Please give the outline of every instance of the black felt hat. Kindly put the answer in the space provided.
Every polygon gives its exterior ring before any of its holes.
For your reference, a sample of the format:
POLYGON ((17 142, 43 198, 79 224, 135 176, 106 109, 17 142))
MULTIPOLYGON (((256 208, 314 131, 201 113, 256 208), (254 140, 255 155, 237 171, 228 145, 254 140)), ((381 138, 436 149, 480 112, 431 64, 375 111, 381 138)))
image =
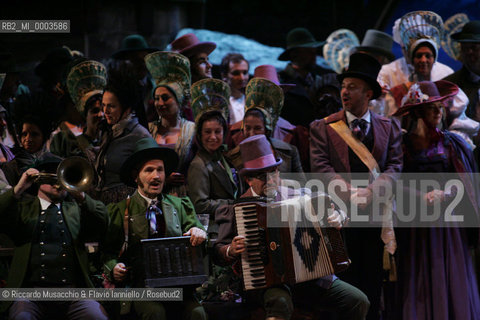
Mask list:
POLYGON ((127 36, 123 39, 121 44, 121 48, 112 55, 112 58, 119 59, 125 59, 128 53, 134 52, 145 51, 149 53, 153 52, 158 51, 158 48, 150 47, 143 36, 136 34, 127 36))
POLYGON ((135 179, 133 175, 133 170, 138 168, 149 160, 156 159, 163 160, 166 176, 170 175, 172 171, 176 169, 179 159, 177 153, 170 148, 160 147, 154 139, 148 137, 138 140, 135 151, 123 164, 120 171, 120 179, 126 184, 132 186, 136 186, 135 179))
POLYGON ((462 31, 451 35, 451 38, 459 42, 480 42, 480 20, 474 20, 467 23, 463 26, 462 31))
POLYGON ((364 53, 355 53, 350 56, 350 60, 348 69, 341 74, 337 75, 337 79, 341 84, 344 78, 358 78, 363 80, 367 82, 370 86, 374 94, 372 100, 378 98, 382 93, 382 89, 380 85, 377 81, 377 77, 381 67, 380 63, 375 58, 368 54, 364 53))

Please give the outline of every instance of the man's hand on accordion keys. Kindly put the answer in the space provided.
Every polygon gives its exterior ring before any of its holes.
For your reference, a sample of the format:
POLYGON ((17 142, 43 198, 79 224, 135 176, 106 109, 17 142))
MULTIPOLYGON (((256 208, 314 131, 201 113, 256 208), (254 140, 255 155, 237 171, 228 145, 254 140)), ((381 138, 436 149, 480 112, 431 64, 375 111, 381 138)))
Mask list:
POLYGON ((245 251, 245 237, 243 236, 238 236, 234 237, 231 243, 227 249, 227 257, 235 257, 239 255, 245 251))
POLYGON ((190 242, 192 246, 197 246, 201 244, 207 239, 207 235, 205 231, 201 229, 196 227, 192 227, 192 228, 187 231, 187 232, 182 235, 186 236, 190 236, 190 242))

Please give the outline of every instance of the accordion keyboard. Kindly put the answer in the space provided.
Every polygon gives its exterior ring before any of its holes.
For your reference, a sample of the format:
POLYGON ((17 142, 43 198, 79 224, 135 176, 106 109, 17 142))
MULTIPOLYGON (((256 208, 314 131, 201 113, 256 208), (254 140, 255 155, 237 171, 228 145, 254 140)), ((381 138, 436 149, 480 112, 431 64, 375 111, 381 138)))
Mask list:
POLYGON ((261 228, 259 228, 257 217, 256 206, 255 204, 247 204, 245 205, 238 205, 235 207, 235 211, 237 227, 237 234, 245 236, 245 245, 246 249, 244 253, 242 253, 242 266, 244 283, 246 290, 263 288, 266 287, 265 264, 265 256, 262 249, 265 245, 264 239, 264 235, 261 228))

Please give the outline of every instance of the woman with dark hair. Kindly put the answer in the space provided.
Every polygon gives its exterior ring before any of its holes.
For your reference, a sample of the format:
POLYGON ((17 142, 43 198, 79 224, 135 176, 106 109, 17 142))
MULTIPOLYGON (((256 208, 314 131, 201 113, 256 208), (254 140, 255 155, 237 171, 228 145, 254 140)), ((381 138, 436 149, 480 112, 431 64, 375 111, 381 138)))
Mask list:
MULTIPOLYGON (((13 148, 14 159, 8 162, 2 163, 0 167, 6 180, 0 182, 0 188, 8 188, 17 184, 23 172, 34 165, 37 159, 47 152, 47 142, 53 130, 53 125, 47 120, 35 115, 25 115, 17 125, 17 127, 21 130, 19 135, 20 147, 13 148)), ((23 98, 30 100, 27 96, 23 98)), ((4 190, 0 190, 1 194, 4 190)))
POLYGON ((72 109, 77 115, 81 115, 80 121, 84 122, 79 131, 75 130, 76 126, 69 122, 70 120, 64 121, 59 125, 60 131, 52 137, 50 145, 50 151, 62 157, 79 156, 87 157, 87 148, 98 144, 100 136, 99 124, 103 117, 101 103, 103 90, 106 84, 106 69, 104 65, 94 60, 78 59, 77 63, 71 68, 66 77, 66 85, 70 97, 76 110, 72 109))
MULTIPOLYGON (((480 319, 480 300, 471 257, 469 251, 469 245, 478 246, 478 228, 466 228, 438 226, 433 227, 411 228, 397 228, 398 288, 398 295, 394 300, 398 304, 395 314, 399 319, 417 320, 480 319)), ((462 138, 446 130, 440 129, 447 104, 458 92, 458 86, 447 81, 441 80, 434 82, 426 81, 413 84, 404 100, 403 106, 393 115, 403 116, 402 121, 406 132, 403 138, 404 154, 404 173, 414 173, 417 178, 423 173, 440 173, 435 176, 440 187, 426 192, 404 188, 404 203, 417 203, 416 211, 431 215, 437 207, 443 214, 452 204, 455 208, 453 214, 465 215, 465 221, 474 221, 478 227, 479 196, 473 172, 477 172, 472 150, 462 138), (460 203, 454 205, 455 192, 446 187, 448 177, 446 173, 450 173, 450 177, 460 180, 465 188, 464 196, 460 203)), ((401 212, 397 203, 397 214, 411 214, 411 212, 401 212)), ((410 205, 403 205, 404 209, 411 211, 410 205)))
POLYGON ((120 169, 123 163, 134 151, 137 141, 143 138, 151 136, 147 129, 140 125, 133 111, 140 100, 139 88, 135 80, 130 76, 133 71, 130 63, 122 62, 117 68, 113 68, 108 71, 108 79, 103 93, 102 102, 102 107, 105 117, 107 128, 104 133, 95 165, 98 180, 95 189, 99 199, 106 204, 123 200, 129 195, 134 192, 134 189, 125 185, 120 178, 120 169))
POLYGON ((185 179, 189 164, 194 156, 192 149, 195 130, 195 123, 187 120, 183 116, 183 111, 185 107, 189 105, 190 89, 190 64, 188 58, 178 53, 168 52, 154 52, 145 57, 146 65, 155 82, 154 97, 154 103, 158 116, 158 120, 149 123, 149 130, 153 137, 159 145, 174 149, 179 156, 179 160, 178 167, 170 175, 166 180, 167 193, 178 196, 186 196, 185 179))
POLYGON ((217 228, 213 224, 216 210, 223 205, 233 204, 237 196, 237 187, 238 183, 235 173, 223 155, 224 149, 223 145, 228 128, 227 124, 228 114, 228 101, 230 94, 230 89, 225 82, 214 79, 205 79, 192 84, 192 107, 195 115, 196 125, 196 140, 198 147, 197 153, 190 165, 188 172, 188 194, 194 204, 197 214, 208 214, 210 223, 208 229, 209 233, 216 233, 217 228))

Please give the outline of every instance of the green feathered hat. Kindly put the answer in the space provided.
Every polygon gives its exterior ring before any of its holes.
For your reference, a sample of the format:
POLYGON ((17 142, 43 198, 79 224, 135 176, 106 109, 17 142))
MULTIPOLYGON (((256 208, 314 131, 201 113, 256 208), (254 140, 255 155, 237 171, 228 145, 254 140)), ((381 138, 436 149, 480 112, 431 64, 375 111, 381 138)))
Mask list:
POLYGON ((229 116, 229 112, 228 108, 229 104, 229 98, 231 93, 229 85, 225 82, 217 79, 207 78, 208 79, 203 79, 194 83, 191 88, 192 102, 191 106, 195 117, 195 122, 197 123, 202 114, 212 111, 219 111, 228 123, 229 116))
POLYGON ((70 71, 67 77, 67 86, 68 90, 77 110, 81 113, 84 111, 87 100, 91 97, 97 94, 102 94, 103 90, 106 85, 107 70, 102 63, 92 60, 88 60, 74 66, 70 71))
POLYGON ((246 94, 245 107, 245 112, 254 108, 259 110, 265 115, 266 123, 266 129, 272 131, 275 127, 283 106, 284 100, 284 96, 282 88, 269 80, 262 78, 252 78, 247 85, 245 93, 246 94))
POLYGON ((172 52, 154 52, 145 56, 145 60, 146 66, 155 82, 156 86, 155 89, 160 86, 166 87, 173 92, 179 105, 183 104, 185 98, 190 95, 190 84, 191 80, 190 65, 189 59, 181 54, 172 52))

